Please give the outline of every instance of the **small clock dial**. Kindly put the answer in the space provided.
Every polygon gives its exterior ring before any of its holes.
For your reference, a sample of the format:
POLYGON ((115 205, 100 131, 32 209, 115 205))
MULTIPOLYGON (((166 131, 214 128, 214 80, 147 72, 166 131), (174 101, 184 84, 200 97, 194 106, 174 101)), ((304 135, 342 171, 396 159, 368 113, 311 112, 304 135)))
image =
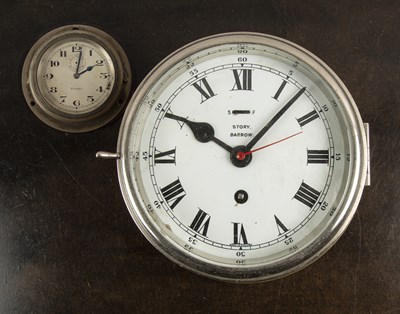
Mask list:
POLYGON ((94 110, 99 107, 110 94, 114 85, 115 77, 115 72, 113 63, 111 58, 107 51, 94 42, 89 40, 79 40, 67 42, 56 43, 44 54, 39 63, 37 74, 37 79, 42 96, 55 108, 60 111, 72 114, 81 114, 94 110))
POLYGON ((48 32, 37 41, 26 56, 22 72, 22 85, 24 96, 32 112, 44 123, 60 131, 78 133, 91 131, 101 127, 115 119, 125 106, 130 91, 131 73, 128 59, 122 48, 110 35, 96 28, 85 25, 67 25, 48 32))
POLYGON ((237 35, 243 40, 230 42, 229 35, 212 38, 208 44, 201 42, 174 55, 147 79, 143 88, 133 99, 125 117, 119 143, 122 155, 121 180, 125 198, 132 215, 147 237, 169 257, 193 270, 209 276, 230 280, 269 279, 298 269, 311 261, 333 243, 331 239, 338 236, 335 229, 354 213, 355 207, 349 208, 349 199, 354 191, 354 181, 362 180, 359 169, 362 159, 354 128, 360 128, 348 101, 337 86, 332 86, 331 74, 309 55, 274 39, 257 35, 237 35))

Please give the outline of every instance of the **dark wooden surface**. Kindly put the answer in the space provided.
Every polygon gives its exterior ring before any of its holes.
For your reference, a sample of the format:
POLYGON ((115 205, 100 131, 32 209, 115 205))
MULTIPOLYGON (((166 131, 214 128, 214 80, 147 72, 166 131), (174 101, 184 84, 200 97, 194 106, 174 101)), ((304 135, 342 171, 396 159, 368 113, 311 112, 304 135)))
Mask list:
POLYGON ((177 313, 400 313, 400 187, 399 183, 400 53, 400 3, 396 1, 183 1, 102 1, 71 0, 62 2, 22 0, 8 1, 2 0, 0 13, 0 313, 121 313, 125 312, 160 313, 164 312, 177 313), (334 69, 348 87, 357 103, 363 119, 370 123, 371 132, 372 186, 365 190, 358 212, 345 234, 325 256, 304 270, 284 279, 256 285, 238 285, 222 283, 197 276, 173 264, 156 251, 144 238, 131 220, 120 193, 114 161, 96 161, 95 152, 99 150, 115 150, 120 120, 97 131, 76 135, 59 132, 47 127, 32 114, 23 97, 20 82, 22 65, 27 52, 39 37, 53 28, 72 23, 81 23, 99 27, 116 38, 128 55, 134 75, 134 88, 159 61, 180 46, 204 36, 222 32, 242 30, 269 33, 296 42, 316 54, 334 69))

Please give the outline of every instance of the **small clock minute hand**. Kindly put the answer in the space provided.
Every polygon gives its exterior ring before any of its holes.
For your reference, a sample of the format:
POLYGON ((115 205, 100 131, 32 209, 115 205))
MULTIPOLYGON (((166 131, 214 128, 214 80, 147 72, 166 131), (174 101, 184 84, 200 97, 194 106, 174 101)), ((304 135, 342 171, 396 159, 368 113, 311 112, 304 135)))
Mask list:
POLYGON ((165 117, 179 121, 184 122, 191 130, 194 136, 198 141, 202 143, 206 143, 212 141, 230 153, 232 152, 232 147, 223 142, 214 136, 214 129, 209 123, 203 122, 197 122, 191 121, 183 117, 166 112, 165 117))
POLYGON ((90 71, 96 66, 101 65, 99 64, 94 64, 96 65, 89 66, 84 70, 78 73, 79 76, 88 71, 90 71))
POLYGON ((268 121, 268 122, 252 139, 246 146, 246 151, 250 151, 253 147, 265 134, 275 123, 294 103, 304 92, 306 89, 306 87, 304 87, 298 92, 285 104, 280 111, 278 111, 272 119, 268 121))
POLYGON ((79 71, 82 55, 82 47, 80 51, 79 50, 79 54, 76 70, 74 74, 74 78, 77 79, 78 79, 80 75, 79 71))

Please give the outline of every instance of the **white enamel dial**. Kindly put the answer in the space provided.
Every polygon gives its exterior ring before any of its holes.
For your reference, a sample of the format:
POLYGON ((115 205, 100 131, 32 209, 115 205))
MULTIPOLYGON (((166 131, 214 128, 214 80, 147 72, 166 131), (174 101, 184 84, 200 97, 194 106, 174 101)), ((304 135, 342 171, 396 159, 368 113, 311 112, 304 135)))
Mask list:
POLYGON ((134 96, 123 123, 120 138, 122 157, 119 166, 122 170, 121 183, 128 206, 134 219, 149 240, 167 256, 194 271, 224 280, 263 280, 289 273, 302 267, 331 245, 346 217, 350 220, 356 206, 349 208, 349 193, 354 193, 354 180, 363 180, 360 166, 363 158, 353 131, 358 122, 343 97, 328 80, 327 74, 318 72, 318 66, 300 58, 304 53, 276 39, 259 35, 224 34, 188 47, 172 56, 150 75, 143 88, 134 96))
POLYGON ((96 43, 88 39, 82 40, 83 39, 74 40, 68 39, 67 42, 56 43, 51 47, 47 51, 42 57, 38 65, 37 78, 39 85, 39 89, 42 95, 55 109, 71 114, 81 114, 94 110, 99 107, 110 94, 114 85, 115 77, 115 72, 113 62, 107 51, 96 43))

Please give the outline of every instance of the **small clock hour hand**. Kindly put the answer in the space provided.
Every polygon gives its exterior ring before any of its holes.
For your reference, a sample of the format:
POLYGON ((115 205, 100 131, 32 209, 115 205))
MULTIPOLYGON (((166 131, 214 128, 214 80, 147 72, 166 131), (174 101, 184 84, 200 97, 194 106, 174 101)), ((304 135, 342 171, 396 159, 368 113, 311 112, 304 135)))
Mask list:
POLYGON ((212 141, 230 153, 232 152, 232 147, 223 142, 214 136, 214 129, 209 123, 201 122, 195 122, 179 116, 166 112, 165 117, 179 121, 184 122, 192 131, 194 136, 198 141, 202 143, 206 143, 212 141))
POLYGON ((278 111, 272 119, 268 121, 268 122, 256 135, 246 146, 246 151, 250 151, 253 147, 265 134, 275 123, 294 103, 304 92, 306 89, 306 87, 304 87, 298 91, 286 104, 282 107, 280 111, 278 111))

